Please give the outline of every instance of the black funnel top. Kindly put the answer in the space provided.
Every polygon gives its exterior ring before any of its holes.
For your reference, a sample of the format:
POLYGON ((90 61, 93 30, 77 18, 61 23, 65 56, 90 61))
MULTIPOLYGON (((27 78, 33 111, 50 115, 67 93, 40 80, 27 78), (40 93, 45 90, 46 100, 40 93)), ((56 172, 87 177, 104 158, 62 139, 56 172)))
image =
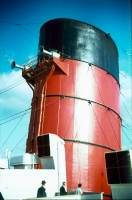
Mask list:
POLYGON ((105 70, 116 78, 119 83, 118 55, 118 51, 116 46, 113 40, 111 39, 110 34, 107 34, 95 27, 91 25, 78 21, 70 19, 60 18, 58 19, 54 19, 47 22, 41 27, 40 31, 39 46, 43 45, 45 49, 49 51, 52 50, 56 50, 59 52, 63 52, 62 57, 65 57, 69 59, 81 61, 90 63, 95 65, 105 70))

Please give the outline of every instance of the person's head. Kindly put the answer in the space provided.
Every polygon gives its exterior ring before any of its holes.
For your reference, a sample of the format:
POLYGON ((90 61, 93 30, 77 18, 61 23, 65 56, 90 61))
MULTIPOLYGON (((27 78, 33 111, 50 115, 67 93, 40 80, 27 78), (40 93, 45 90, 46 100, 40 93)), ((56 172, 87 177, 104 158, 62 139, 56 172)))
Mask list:
POLYGON ((79 188, 83 186, 82 185, 80 182, 78 185, 79 188))
POLYGON ((66 183, 64 182, 62 184, 64 187, 66 183))
POLYGON ((46 181, 42 181, 41 184, 44 185, 46 184, 46 181))

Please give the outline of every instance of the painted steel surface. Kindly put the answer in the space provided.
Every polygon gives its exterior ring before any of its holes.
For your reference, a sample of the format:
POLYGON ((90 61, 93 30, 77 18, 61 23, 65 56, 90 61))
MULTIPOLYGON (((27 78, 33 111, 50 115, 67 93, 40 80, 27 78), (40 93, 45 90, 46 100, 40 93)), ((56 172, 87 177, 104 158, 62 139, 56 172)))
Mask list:
MULTIPOLYGON (((76 61, 68 60, 69 66, 69 75, 62 75, 62 72, 55 73, 55 71, 49 79, 47 85, 45 105, 45 109, 42 109, 42 113, 38 108, 38 114, 44 116, 39 122, 41 125, 41 132, 35 132, 33 140, 35 145, 32 149, 28 148, 29 152, 33 151, 37 153, 37 147, 35 143, 36 134, 42 134, 51 133, 56 134, 63 139, 69 139, 66 143, 66 159, 67 177, 68 189, 72 189, 76 188, 77 183, 80 182, 83 184, 83 190, 88 191, 103 191, 108 194, 109 188, 106 179, 106 174, 104 158, 104 152, 109 152, 109 148, 116 149, 121 149, 120 127, 119 94, 119 86, 116 80, 112 76, 102 69, 95 66, 90 66, 86 63, 76 61), (71 140, 75 140, 92 143, 92 145, 83 144, 70 141, 71 140), (105 148, 97 147, 96 144, 103 145, 105 148), (105 106, 109 107, 108 110, 105 106)), ((36 91, 40 82, 44 75, 41 77, 36 79, 36 91)), ((28 141, 30 142, 33 136, 29 135, 28 141)), ((37 120, 33 127, 37 126, 38 121, 37 120)), ((29 143, 27 147, 31 147, 29 143)), ((39 98, 41 99, 42 93, 39 98)))
MULTIPOLYGON (((74 190, 80 181, 82 184, 82 189, 85 191, 98 192, 102 191, 106 193, 110 194, 110 189, 107 183, 106 176, 104 153, 121 149, 121 124, 119 98, 120 88, 119 90, 118 73, 117 50, 113 41, 106 41, 107 39, 106 35, 98 30, 97 31, 92 26, 92 29, 95 34, 90 37, 90 44, 96 42, 96 47, 100 45, 100 42, 93 36, 98 34, 101 42, 105 40, 103 48, 106 48, 105 53, 100 53, 99 48, 95 49, 91 47, 89 52, 82 56, 83 48, 83 46, 74 45, 75 51, 75 54, 70 49, 66 60, 53 59, 54 64, 50 66, 55 69, 53 69, 52 73, 48 72, 40 74, 33 80, 34 92, 32 112, 27 143, 27 152, 37 153, 36 136, 43 134, 52 133, 57 135, 65 140, 66 154, 67 184, 68 190, 74 190), (76 57, 80 54, 80 58, 76 57), (45 80, 47 76, 49 80, 45 80), (89 57, 85 60, 84 60, 87 56, 89 57), (35 96, 37 93, 37 99, 35 96)), ((50 42, 48 34, 51 29, 46 25, 47 30, 41 28, 40 45, 45 44, 58 44, 58 50, 63 50, 66 44, 61 43, 59 37, 54 29, 56 37, 56 41, 52 37, 50 42)), ((45 68, 45 63, 36 67, 45 68)), ((56 47, 51 45, 46 49, 47 51, 51 47, 56 47)), ((69 46, 71 41, 67 39, 69 46)), ((60 34, 64 34, 63 30, 60 34)), ((81 27, 79 24, 79 31, 81 27)))
MULTIPOLYGON (((43 133, 51 132, 56 134, 62 138, 65 139, 65 138, 95 143, 95 144, 99 144, 116 149, 121 149, 120 126, 120 119, 118 115, 102 106, 95 103, 89 103, 85 101, 78 99, 68 98, 64 96, 66 95, 84 98, 88 100, 93 100, 101 103, 108 106, 114 110, 119 114, 119 86, 114 78, 101 69, 96 67, 89 67, 88 64, 75 61, 70 61, 70 69, 69 76, 60 76, 56 77, 52 76, 48 83, 47 92, 45 115, 43 133), (55 97, 47 97, 52 94, 58 94, 61 96, 55 97)), ((76 188, 76 184, 80 181, 83 185, 83 189, 87 191, 103 191, 108 192, 106 190, 107 186, 104 157, 104 152, 110 151, 107 149, 101 148, 94 146, 70 142, 66 142, 66 156, 67 172, 68 188, 72 189, 76 188)))

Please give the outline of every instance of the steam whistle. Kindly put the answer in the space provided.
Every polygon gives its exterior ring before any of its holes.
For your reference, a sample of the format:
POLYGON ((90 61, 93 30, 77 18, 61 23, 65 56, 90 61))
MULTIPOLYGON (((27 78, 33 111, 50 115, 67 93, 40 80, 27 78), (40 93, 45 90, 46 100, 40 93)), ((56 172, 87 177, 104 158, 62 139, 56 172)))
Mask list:
POLYGON ((50 52, 46 50, 45 50, 43 46, 40 46, 38 50, 38 53, 39 55, 44 54, 48 55, 52 57, 60 58, 60 54, 56 52, 52 51, 50 52))
POLYGON ((25 68, 23 67, 19 65, 18 66, 14 60, 11 64, 11 69, 18 68, 22 69, 23 70, 25 68))

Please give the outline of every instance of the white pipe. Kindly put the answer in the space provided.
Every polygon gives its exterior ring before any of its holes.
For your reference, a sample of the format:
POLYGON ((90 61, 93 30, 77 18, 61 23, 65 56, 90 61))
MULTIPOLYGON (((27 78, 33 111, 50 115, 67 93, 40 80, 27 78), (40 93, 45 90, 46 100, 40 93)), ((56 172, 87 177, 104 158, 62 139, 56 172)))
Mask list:
POLYGON ((65 158, 65 153, 64 146, 65 142, 61 139, 57 142, 57 162, 58 178, 58 191, 60 190, 60 186, 61 186, 63 181, 65 181, 67 184, 66 179, 66 173, 65 158))
POLYGON ((10 156, 11 152, 9 150, 8 152, 8 167, 10 170, 10 156))
POLYGON ((61 55, 55 52, 50 52, 44 49, 43 52, 44 53, 52 56, 53 57, 59 58, 60 56, 61 55))
POLYGON ((57 167, 58 173, 57 171, 58 175, 58 191, 59 193, 60 185, 60 171, 59 158, 59 145, 60 139, 57 143, 57 167))
POLYGON ((52 55, 52 53, 44 49, 43 52, 44 53, 49 54, 47 55, 52 55))
POLYGON ((6 154, 5 165, 5 169, 9 168, 8 167, 8 149, 6 149, 6 154))
POLYGON ((35 153, 33 153, 33 170, 34 168, 34 159, 35 153))
POLYGON ((39 49, 39 54, 42 55, 40 54, 44 53, 53 57, 60 58, 60 54, 56 52, 52 51, 50 52, 46 50, 45 50, 43 46, 40 46, 39 49))

